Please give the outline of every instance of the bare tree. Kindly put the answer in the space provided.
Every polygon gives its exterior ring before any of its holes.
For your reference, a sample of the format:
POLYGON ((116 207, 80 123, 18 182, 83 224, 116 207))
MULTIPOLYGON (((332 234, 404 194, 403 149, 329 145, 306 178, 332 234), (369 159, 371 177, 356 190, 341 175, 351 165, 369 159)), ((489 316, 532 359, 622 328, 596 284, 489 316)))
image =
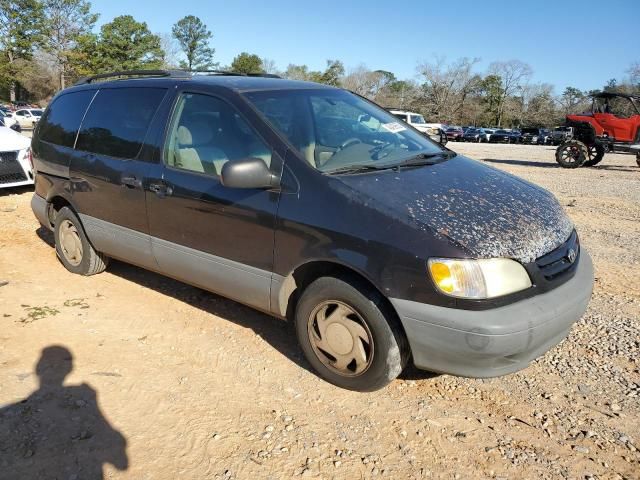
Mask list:
POLYGON ((44 4, 45 10, 45 22, 47 34, 45 38, 45 49, 56 59, 59 82, 58 87, 63 90, 66 85, 66 78, 69 74, 69 53, 76 45, 81 36, 90 32, 98 18, 98 14, 91 13, 91 4, 84 0, 46 0, 44 4))
POLYGON ((161 48, 164 53, 164 68, 170 69, 173 68, 179 68, 181 60, 182 52, 180 44, 171 33, 161 33, 156 35, 160 36, 161 48))
POLYGON ((418 71, 423 80, 424 96, 423 100, 425 109, 429 112, 429 116, 445 122, 454 122, 460 118, 469 95, 479 88, 480 77, 472 72, 479 59, 461 58, 451 63, 447 63, 445 57, 436 57, 435 62, 424 62, 418 65, 418 71))
POLYGON ((506 103, 508 98, 513 96, 517 93, 520 93, 523 87, 527 84, 533 73, 532 68, 527 64, 518 60, 511 60, 503 62, 494 62, 489 65, 489 73, 500 77, 501 81, 502 90, 498 105, 497 114, 497 126, 502 126, 506 103))
POLYGON ((384 81, 384 74, 378 71, 376 72, 369 70, 366 66, 362 64, 354 68, 350 69, 349 73, 340 80, 343 87, 353 92, 370 99, 374 99, 381 86, 384 81))
POLYGON ((640 85, 640 61, 639 61, 632 64, 627 71, 631 83, 636 85, 640 85))
POLYGON ((274 60, 264 57, 262 59, 261 57, 262 67, 263 71, 268 74, 278 74, 280 73, 274 60))

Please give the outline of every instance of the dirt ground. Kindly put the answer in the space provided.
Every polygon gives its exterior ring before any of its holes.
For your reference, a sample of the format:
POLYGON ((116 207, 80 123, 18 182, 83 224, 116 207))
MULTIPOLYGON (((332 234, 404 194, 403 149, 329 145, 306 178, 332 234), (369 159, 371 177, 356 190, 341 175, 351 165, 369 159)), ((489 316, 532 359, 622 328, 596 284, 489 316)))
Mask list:
POLYGON ((599 168, 557 169, 551 147, 498 145, 452 144, 452 149, 551 189, 568 211, 596 265, 596 287, 589 310, 573 329, 568 339, 523 371, 499 379, 481 380, 432 375, 411 368, 385 390, 366 394, 343 391, 318 379, 303 360, 290 325, 228 300, 132 266, 114 261, 105 273, 91 277, 78 277, 66 271, 55 257, 52 235, 40 228, 30 210, 31 189, 0 190, 0 479, 95 479, 149 479, 358 478, 535 479, 640 479, 640 171, 631 155, 607 155, 599 168))

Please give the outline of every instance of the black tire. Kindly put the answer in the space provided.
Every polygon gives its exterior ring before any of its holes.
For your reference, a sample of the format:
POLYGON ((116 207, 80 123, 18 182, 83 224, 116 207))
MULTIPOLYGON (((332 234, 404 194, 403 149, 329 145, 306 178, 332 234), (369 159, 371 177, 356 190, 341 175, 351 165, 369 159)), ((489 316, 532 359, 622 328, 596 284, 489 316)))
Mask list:
POLYGON ((640 153, 637 153, 636 156, 636 161, 638 166, 640 167, 640 153))
POLYGON ((605 146, 600 144, 596 144, 588 148, 589 154, 589 159, 582 164, 587 167, 591 167, 596 165, 601 162, 605 154, 606 150, 605 146))
MULTIPOLYGON (((320 376, 325 380, 339 387, 356 391, 372 391, 380 389, 392 381, 402 372, 409 358, 409 348, 403 331, 395 314, 377 291, 355 278, 321 277, 309 285, 302 294, 295 310, 295 323, 298 340, 306 358, 320 376), (360 373, 353 372, 357 368, 356 357, 349 365, 351 370, 343 374, 336 369, 331 359, 335 362, 337 357, 328 356, 312 337, 320 338, 316 314, 323 305, 334 302, 350 308, 354 314, 349 317, 366 329, 368 340, 360 343, 367 353, 367 367, 360 373)), ((344 357, 349 357, 357 348, 354 342, 344 357)), ((326 318, 330 318, 331 304, 324 309, 326 318)), ((325 334, 325 342, 329 346, 330 340, 326 340, 329 334, 325 334)), ((328 325, 333 326, 336 321, 328 325)))
POLYGON ((103 254, 95 250, 88 239, 81 223, 73 211, 67 207, 63 207, 56 216, 55 221, 54 231, 56 254, 66 269, 73 273, 88 276, 96 274, 105 270, 109 262, 109 258, 103 254), (77 260, 77 263, 69 259, 61 240, 61 228, 68 228, 61 226, 70 224, 73 227, 81 245, 81 254, 77 260))
POLYGON ((556 161, 564 168, 579 168, 588 158, 588 150, 585 144, 576 140, 570 140, 560 145, 556 150, 556 161))

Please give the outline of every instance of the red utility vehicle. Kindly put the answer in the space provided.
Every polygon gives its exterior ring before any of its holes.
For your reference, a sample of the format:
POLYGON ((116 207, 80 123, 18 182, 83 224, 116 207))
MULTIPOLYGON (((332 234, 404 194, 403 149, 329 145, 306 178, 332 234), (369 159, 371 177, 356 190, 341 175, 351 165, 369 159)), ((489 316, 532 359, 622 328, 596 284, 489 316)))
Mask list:
POLYGON ((610 92, 602 92, 592 96, 593 100, 591 112, 566 116, 566 125, 574 128, 573 138, 560 145, 556 151, 556 160, 563 168, 576 168, 582 166, 593 166, 599 163, 607 151, 635 152, 638 164, 640 167, 640 96, 610 92))

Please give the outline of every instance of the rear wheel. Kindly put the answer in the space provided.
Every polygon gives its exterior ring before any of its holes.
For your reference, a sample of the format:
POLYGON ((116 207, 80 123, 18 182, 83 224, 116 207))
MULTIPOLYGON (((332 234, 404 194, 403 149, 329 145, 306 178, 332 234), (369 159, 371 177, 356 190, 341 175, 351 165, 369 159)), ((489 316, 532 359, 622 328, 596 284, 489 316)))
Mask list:
POLYGON ((640 167, 640 152, 636 154, 636 161, 639 167, 640 167))
POLYGON ((396 318, 377 291, 352 278, 347 281, 332 277, 320 277, 304 290, 296 308, 295 317, 297 337, 306 358, 320 376, 327 381, 342 388, 359 391, 372 391, 384 387, 401 373, 408 359, 408 349, 405 338, 396 318))
POLYGON ((556 151, 556 161, 564 168, 579 168, 588 158, 588 150, 585 144, 576 140, 572 140, 567 142, 566 142, 559 146, 556 151))
POLYGON ((603 158, 606 151, 605 145, 597 144, 588 147, 589 156, 589 160, 585 161, 583 165, 589 167, 594 166, 601 162, 603 158))
POLYGON ((96 274, 105 270, 108 263, 108 257, 96 251, 90 243, 78 218, 72 210, 67 207, 63 207, 56 216, 54 232, 56 252, 60 260, 67 269, 73 273, 79 274, 87 276, 96 274))

